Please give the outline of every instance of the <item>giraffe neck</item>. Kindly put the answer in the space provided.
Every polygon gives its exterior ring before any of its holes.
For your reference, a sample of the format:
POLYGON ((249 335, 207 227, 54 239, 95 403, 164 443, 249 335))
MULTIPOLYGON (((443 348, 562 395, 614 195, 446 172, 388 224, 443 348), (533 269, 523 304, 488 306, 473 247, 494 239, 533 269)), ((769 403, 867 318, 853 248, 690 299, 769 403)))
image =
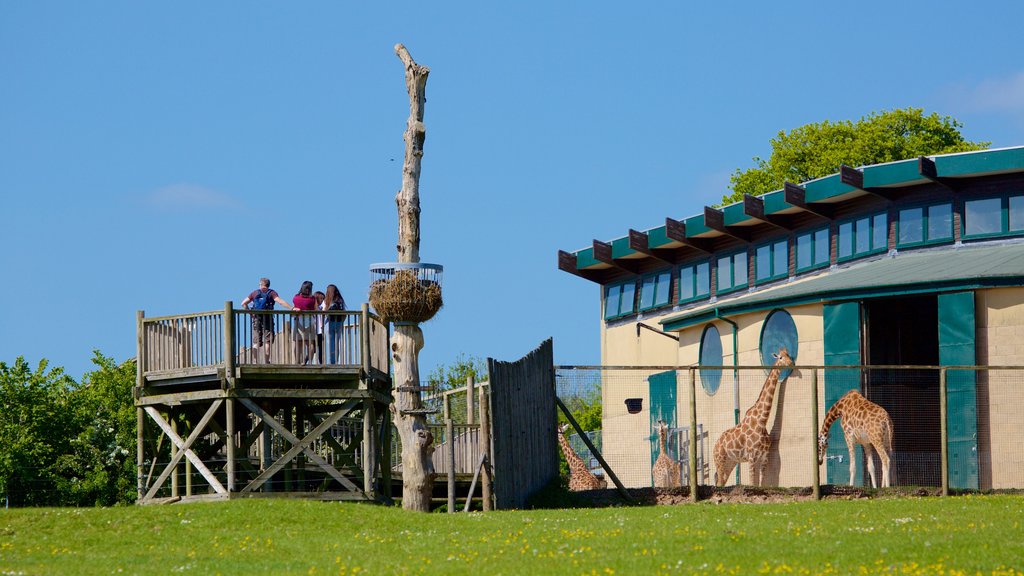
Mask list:
POLYGON ((659 428, 659 454, 667 454, 667 429, 663 428, 659 428))
POLYGON ((777 366, 772 369, 767 378, 755 405, 756 410, 754 415, 757 421, 760 426, 766 426, 770 413, 774 397, 779 381, 780 370, 777 366))
POLYGON ((577 455, 568 442, 567 437, 561 432, 559 432, 558 437, 560 446, 563 452, 570 469, 585 467, 582 458, 577 455))
POLYGON ((846 396, 845 396, 839 400, 835 402, 826 414, 820 430, 819 435, 824 436, 826 441, 829 436, 829 432, 832 425, 835 421, 841 417, 845 407, 846 396))

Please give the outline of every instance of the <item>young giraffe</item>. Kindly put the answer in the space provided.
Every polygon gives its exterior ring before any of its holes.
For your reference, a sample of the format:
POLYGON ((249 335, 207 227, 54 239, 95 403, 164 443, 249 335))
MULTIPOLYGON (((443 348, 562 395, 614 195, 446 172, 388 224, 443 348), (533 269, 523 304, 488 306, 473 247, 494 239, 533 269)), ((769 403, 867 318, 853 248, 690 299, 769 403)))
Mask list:
POLYGON ((680 487, 681 467, 679 462, 672 459, 667 452, 667 441, 668 427, 662 420, 658 420, 658 424, 657 428, 659 440, 659 455, 654 464, 652 470, 653 482, 655 487, 660 488, 665 488, 680 487))
POLYGON ((589 469, 585 462, 576 453, 570 445, 565 435, 565 431, 569 428, 569 423, 564 423, 558 427, 558 441, 564 455, 569 468, 569 490, 576 491, 599 489, 604 489, 607 485, 605 481, 597 478, 589 469))
POLYGON ((878 453, 882 466, 881 487, 887 487, 891 485, 890 467, 893 448, 894 427, 891 418, 885 409, 867 399, 856 390, 851 390, 838 400, 827 412, 818 436, 819 466, 824 462, 830 429, 835 420, 840 419, 849 454, 850 470, 850 486, 854 484, 856 468, 855 447, 858 443, 864 447, 869 478, 872 487, 878 487, 879 483, 875 481, 875 471, 872 450, 878 453))
POLYGON ((776 361, 766 380, 755 404, 747 410, 743 418, 738 425, 727 430, 721 435, 714 446, 713 457, 715 464, 715 482, 717 486, 723 486, 735 467, 742 462, 749 462, 751 469, 751 481, 753 485, 760 485, 763 480, 764 469, 768 460, 770 445, 770 438, 766 427, 779 381, 781 367, 794 365, 785 347, 775 355, 776 361))

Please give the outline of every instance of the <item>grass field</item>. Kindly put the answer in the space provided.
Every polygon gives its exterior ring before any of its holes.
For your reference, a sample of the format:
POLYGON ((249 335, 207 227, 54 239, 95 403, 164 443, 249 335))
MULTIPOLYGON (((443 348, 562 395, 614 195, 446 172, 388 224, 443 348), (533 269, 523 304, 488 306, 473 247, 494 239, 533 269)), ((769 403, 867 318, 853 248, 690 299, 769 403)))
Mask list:
POLYGON ((278 500, 246 500, 202 504, 94 509, 0 509, 0 574, 487 574, 745 574, 768 573, 813 574, 1024 574, 1024 497, 998 495, 931 498, 833 500, 776 504, 703 504, 673 506, 455 514, 419 514, 370 505, 278 500))

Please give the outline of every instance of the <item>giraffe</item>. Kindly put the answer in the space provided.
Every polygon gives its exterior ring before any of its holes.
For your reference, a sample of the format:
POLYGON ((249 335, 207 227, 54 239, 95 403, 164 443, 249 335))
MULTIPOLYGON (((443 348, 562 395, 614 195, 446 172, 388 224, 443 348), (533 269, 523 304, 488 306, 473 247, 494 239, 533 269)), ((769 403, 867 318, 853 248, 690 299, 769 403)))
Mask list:
POLYGON ((893 449, 894 424, 885 409, 867 399, 858 391, 850 390, 828 410, 818 436, 819 466, 824 462, 830 429, 835 420, 840 419, 849 454, 850 470, 850 486, 854 484, 856 468, 855 445, 859 444, 864 447, 870 484, 874 489, 880 483, 883 488, 891 485, 890 467, 893 449), (880 482, 876 482, 872 450, 878 453, 882 467, 880 482))
POLYGON ((755 404, 748 409, 739 424, 725 431, 719 438, 714 446, 713 455, 716 468, 715 475, 715 484, 722 487, 734 468, 742 462, 749 462, 751 469, 751 480, 754 485, 760 485, 763 480, 764 469, 768 460, 770 445, 770 438, 766 426, 772 407, 775 393, 779 383, 779 377, 782 366, 792 366, 793 362, 786 348, 781 348, 775 356, 776 361, 766 380, 755 404))
POLYGON ((667 452, 667 443, 668 427, 663 420, 658 420, 657 430, 659 439, 659 454, 652 468, 652 473, 654 486, 658 488, 680 487, 681 467, 679 462, 672 459, 667 452))
POLYGON ((565 435, 565 431, 569 428, 569 423, 563 423, 558 428, 558 441, 569 467, 569 490, 576 491, 599 489, 604 489, 607 485, 603 479, 599 479, 591 472, 586 464, 581 457, 577 455, 570 445, 565 435))

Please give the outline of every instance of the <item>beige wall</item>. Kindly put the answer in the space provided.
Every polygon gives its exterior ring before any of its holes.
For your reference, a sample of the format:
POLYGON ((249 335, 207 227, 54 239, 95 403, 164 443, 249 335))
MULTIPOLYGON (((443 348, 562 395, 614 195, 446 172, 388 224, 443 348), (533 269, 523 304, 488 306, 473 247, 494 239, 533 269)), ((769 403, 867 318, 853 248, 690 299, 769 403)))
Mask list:
MULTIPOLYGON (((1024 370, 994 371, 978 374, 979 481, 981 489, 1020 488, 1024 474, 1024 421, 1019 417, 1020 407, 1024 399, 1024 370)), ((976 292, 976 326, 977 364, 982 365, 1005 366, 1024 366, 1024 290, 1017 288, 981 290, 976 292)))
MULTIPOLYGON (((650 486, 650 401, 646 377, 656 369, 641 374, 634 372, 629 378, 622 372, 611 374, 604 389, 603 443, 606 459, 627 486, 650 486), (643 412, 633 415, 627 414, 624 402, 629 397, 643 398, 643 412)), ((795 371, 778 390, 767 427, 774 440, 766 478, 768 484, 785 486, 808 486, 811 482, 813 432, 815 424, 810 421, 810 372, 795 371)), ((697 365, 701 336, 706 324, 695 325, 676 333, 680 339, 678 343, 643 329, 637 337, 635 322, 602 331, 602 361, 607 366, 679 366, 678 426, 689 426, 689 366, 697 365)), ((712 483, 714 478, 713 447, 720 434, 735 424, 736 387, 738 383, 740 415, 756 401, 767 377, 762 368, 740 369, 735 380, 732 369, 723 371, 719 388, 712 396, 707 393, 696 375, 696 405, 700 437, 698 452, 703 464, 698 472, 702 483, 712 483)), ((721 319, 713 322, 721 334, 725 366, 734 366, 734 354, 739 366, 760 366, 760 333, 769 310, 729 318, 737 324, 738 356, 733 347, 733 327, 721 319)), ((820 303, 787 309, 796 323, 799 339, 798 364, 823 364, 823 335, 820 303)), ((750 482, 749 466, 742 465, 741 482, 750 482)), ((657 327, 659 318, 643 320, 647 324, 657 327)), ((823 415, 822 396, 819 392, 819 412, 823 415)))

